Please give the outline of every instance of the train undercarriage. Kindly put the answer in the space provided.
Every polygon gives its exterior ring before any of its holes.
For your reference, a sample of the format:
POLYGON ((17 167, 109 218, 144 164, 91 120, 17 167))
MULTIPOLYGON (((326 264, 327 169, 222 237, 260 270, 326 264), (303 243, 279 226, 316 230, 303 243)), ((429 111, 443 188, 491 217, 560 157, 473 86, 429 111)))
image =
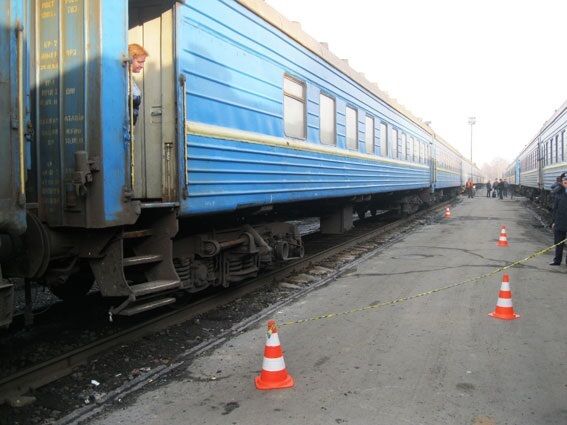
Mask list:
POLYGON ((515 192, 525 197, 547 209, 551 210, 553 206, 553 198, 551 192, 548 190, 541 189, 525 186, 520 185, 514 187, 515 192))
MULTIPOLYGON (((456 195, 457 187, 433 192, 426 190, 398 192, 270 207, 263 207, 236 214, 205 218, 201 217, 185 220, 178 220, 176 205, 161 206, 154 204, 141 210, 140 217, 134 225, 100 229, 53 229, 42 224, 34 213, 28 213, 27 232, 21 237, 4 241, 3 247, 10 245, 16 254, 2 264, 5 277, 16 277, 42 284, 63 300, 73 302, 85 296, 95 284, 101 295, 115 301, 108 314, 111 320, 116 316, 130 316, 174 303, 178 290, 193 293, 212 287, 226 287, 256 276, 263 269, 304 256, 303 242, 296 225, 284 221, 309 216, 319 216, 322 233, 343 233, 353 227, 353 212, 363 219, 369 211, 372 216, 378 211, 393 210, 400 215, 409 215, 421 208, 456 195)), ((13 306, 13 288, 8 279, 4 278, 0 284, 0 324, 6 326, 10 323, 13 306)))

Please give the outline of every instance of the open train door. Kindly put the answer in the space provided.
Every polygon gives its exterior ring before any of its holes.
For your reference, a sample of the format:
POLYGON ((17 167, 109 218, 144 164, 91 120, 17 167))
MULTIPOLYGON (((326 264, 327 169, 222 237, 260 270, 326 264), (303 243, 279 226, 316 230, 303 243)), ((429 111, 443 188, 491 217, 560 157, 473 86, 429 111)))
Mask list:
POLYGON ((138 120, 134 128, 134 147, 133 151, 134 165, 134 198, 157 205, 177 200, 177 162, 176 145, 178 116, 176 108, 177 104, 176 87, 179 83, 176 77, 174 38, 176 33, 175 20, 176 5, 170 0, 158 0, 151 2, 144 0, 129 0, 129 15, 128 44, 135 43, 141 45, 149 54, 145 61, 144 69, 140 73, 132 74, 132 78, 143 94, 139 111, 138 120))
POLYGON ((179 142, 177 151, 180 159, 178 163, 180 167, 177 178, 180 190, 179 196, 182 204, 182 208, 187 208, 189 200, 189 109, 190 89, 189 91, 190 78, 190 70, 192 66, 189 52, 194 42, 189 16, 190 10, 186 4, 177 3, 175 13, 176 32, 175 37, 175 67, 178 86, 176 92, 177 100, 177 112, 178 120, 177 133, 179 142))

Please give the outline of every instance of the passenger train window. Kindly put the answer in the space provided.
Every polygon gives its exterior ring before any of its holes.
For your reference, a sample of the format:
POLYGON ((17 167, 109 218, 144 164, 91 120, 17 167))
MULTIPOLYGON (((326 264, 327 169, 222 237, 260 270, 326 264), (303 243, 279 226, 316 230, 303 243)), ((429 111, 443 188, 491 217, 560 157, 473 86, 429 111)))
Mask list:
POLYGON ((560 152, 559 139, 559 135, 558 133, 555 137, 555 162, 560 162, 560 152))
POLYGON ((358 146, 358 123, 357 110, 351 107, 347 106, 346 109, 346 145, 348 149, 357 150, 358 146))
POLYGON ((392 145, 392 156, 393 158, 397 158, 398 156, 398 130, 392 127, 392 139, 391 137, 392 145))
POLYGON ((374 154, 375 150, 374 145, 375 141, 374 118, 367 115, 365 121, 365 136, 366 152, 374 154))
POLYGON ((320 140, 322 144, 329 145, 336 145, 336 114, 335 99, 321 93, 320 96, 320 140))
POLYGON ((387 126, 383 121, 380 125, 380 152, 381 156, 387 157, 388 155, 388 133, 387 126))
POLYGON ((284 122, 285 134, 290 137, 302 139, 306 139, 306 96, 305 83, 285 75, 284 78, 284 122))
POLYGON ((567 159, 567 138, 565 138, 565 131, 564 129, 561 133, 561 143, 563 151, 563 155, 561 155, 561 160, 566 163, 567 159))
POLYGON ((415 162, 419 162, 418 158, 419 156, 419 146, 418 148, 419 143, 418 139, 413 139, 413 150, 412 148, 413 154, 413 161, 415 162))
POLYGON ((401 137, 400 154, 399 158, 402 160, 406 160, 407 152, 406 153, 407 145, 407 135, 404 133, 402 133, 401 137))

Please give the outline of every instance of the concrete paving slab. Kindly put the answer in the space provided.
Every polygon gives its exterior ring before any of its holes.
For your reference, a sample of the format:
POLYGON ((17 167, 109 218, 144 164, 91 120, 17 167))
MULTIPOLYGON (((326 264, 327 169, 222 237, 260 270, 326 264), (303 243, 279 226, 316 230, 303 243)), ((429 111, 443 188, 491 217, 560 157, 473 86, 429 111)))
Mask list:
MULTIPOLYGON (((501 321, 487 316, 495 308, 502 274, 483 280, 391 306, 280 328, 280 334, 287 367, 297 382, 293 389, 263 392, 255 389, 253 381, 261 366, 265 334, 264 324, 229 341, 216 350, 195 360, 180 379, 140 395, 133 404, 107 413, 92 422, 96 424, 377 424, 515 424, 567 424, 567 267, 553 268, 547 265, 553 255, 547 254, 509 271, 515 310, 522 316, 516 321, 501 321)), ((480 275, 551 244, 551 235, 539 227, 533 216, 518 200, 500 200, 481 197, 465 200, 452 210, 453 218, 420 228, 382 253, 376 255, 330 285, 279 311, 274 317, 279 323, 334 312, 339 312, 413 295, 480 275), (496 246, 501 224, 507 226, 510 248, 500 248, 496 246)))

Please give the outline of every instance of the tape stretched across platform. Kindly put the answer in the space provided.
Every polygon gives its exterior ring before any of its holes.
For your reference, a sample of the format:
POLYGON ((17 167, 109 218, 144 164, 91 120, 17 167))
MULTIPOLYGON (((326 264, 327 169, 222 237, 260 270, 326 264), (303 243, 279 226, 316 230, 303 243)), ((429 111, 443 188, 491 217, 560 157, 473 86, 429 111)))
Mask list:
POLYGON ((511 268, 517 265, 522 264, 532 259, 544 254, 561 244, 567 242, 567 238, 555 244, 533 253, 530 255, 524 258, 490 272, 456 283, 434 289, 414 295, 393 300, 357 308, 351 310, 315 316, 308 318, 283 322, 279 326, 285 326, 304 323, 318 320, 335 318, 341 316, 392 305, 430 295, 470 283, 479 281, 490 276, 494 275, 511 268))

